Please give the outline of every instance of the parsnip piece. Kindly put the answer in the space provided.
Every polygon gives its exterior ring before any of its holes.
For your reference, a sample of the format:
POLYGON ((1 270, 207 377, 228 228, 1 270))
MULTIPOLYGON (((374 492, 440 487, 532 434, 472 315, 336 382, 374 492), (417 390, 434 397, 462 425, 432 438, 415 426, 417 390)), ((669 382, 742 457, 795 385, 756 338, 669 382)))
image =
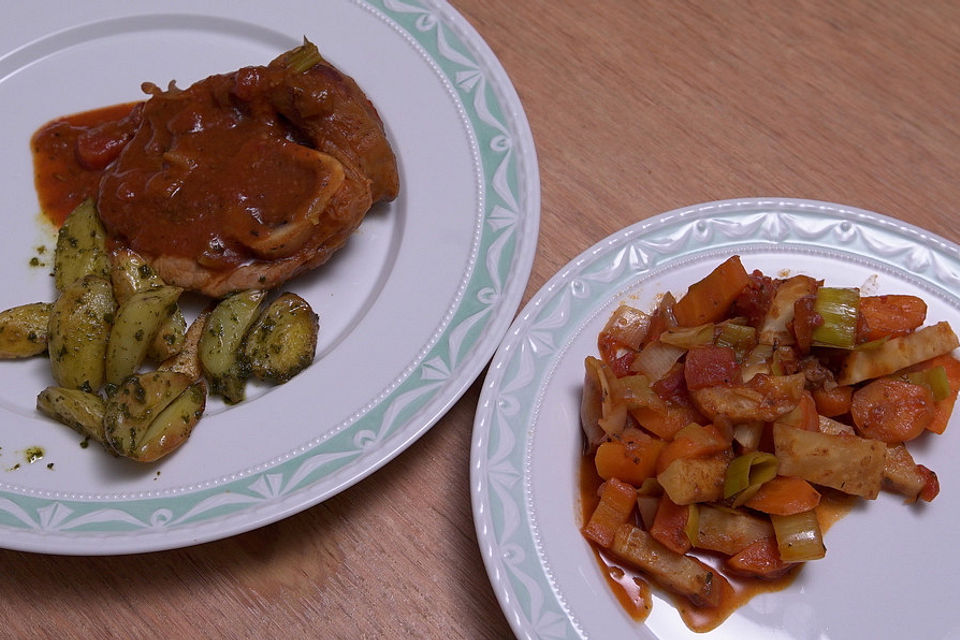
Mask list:
POLYGON ((677 458, 664 471, 657 475, 657 480, 671 500, 678 505, 684 505, 722 500, 725 476, 728 460, 717 456, 708 458, 677 458))
POLYGON ((224 397, 225 401, 232 404, 242 401, 245 395, 246 380, 249 376, 249 368, 241 358, 243 341, 249 328, 258 316, 260 305, 266 294, 264 290, 247 290, 224 298, 212 311, 207 319, 198 347, 202 367, 211 385, 210 392, 224 397))
POLYGON ((773 535, 773 528, 768 518, 757 516, 743 509, 734 510, 710 505, 699 505, 699 514, 697 547, 720 552, 729 556, 734 555, 753 543, 773 535))
POLYGON ((95 276, 87 276, 73 282, 65 288, 51 308, 48 330, 48 349, 53 378, 58 386, 94 391, 100 388, 104 381, 104 366, 107 344, 116 308, 110 283, 105 279, 95 276))
POLYGON ((110 335, 106 354, 105 369, 106 383, 119 384, 128 376, 136 372, 146 357, 149 346, 165 321, 169 318, 175 309, 177 300, 182 292, 182 288, 171 286, 160 286, 135 293, 119 306, 110 335))
POLYGON ((51 386, 41 391, 37 398, 37 409, 46 415, 98 442, 104 443, 103 419, 105 408, 103 400, 96 394, 80 390, 51 386))
POLYGON ((244 356, 254 377, 273 383, 284 383, 310 365, 315 357, 319 325, 319 318, 306 301, 296 294, 288 292, 281 295, 268 305, 247 333, 244 342, 244 356))
POLYGON ((776 423, 773 430, 775 453, 780 462, 779 474, 800 477, 812 483, 829 487, 868 499, 875 499, 881 487, 886 455, 886 445, 879 441, 867 439, 852 435, 839 435, 803 430, 776 423))
POLYGON ((692 557, 673 552, 657 541, 648 533, 630 524, 624 524, 617 529, 610 549, 619 559, 644 572, 664 588, 674 593, 687 597, 697 607, 710 607, 719 604, 722 588, 725 578, 714 570, 692 557))
POLYGON ((841 385, 851 385, 862 381, 887 375, 923 361, 952 351, 960 345, 957 337, 947 322, 941 322, 922 328, 913 333, 892 338, 872 349, 864 349, 851 352, 844 361, 837 383, 841 385))
POLYGON ((43 353, 47 347, 47 331, 52 304, 48 303, 37 302, 17 306, 0 312, 0 359, 10 359, 31 357, 43 353))
POLYGON ((54 279, 57 290, 62 291, 76 280, 88 275, 92 275, 105 279, 110 278, 110 264, 105 245, 106 234, 92 200, 86 200, 75 208, 67 217, 59 230, 54 257, 54 279))

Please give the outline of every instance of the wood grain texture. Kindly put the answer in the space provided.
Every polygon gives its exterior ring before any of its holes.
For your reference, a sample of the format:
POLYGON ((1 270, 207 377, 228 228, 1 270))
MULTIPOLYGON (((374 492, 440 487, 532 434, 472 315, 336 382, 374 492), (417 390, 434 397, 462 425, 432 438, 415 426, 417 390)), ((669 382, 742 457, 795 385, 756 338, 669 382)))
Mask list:
MULTIPOLYGON (((754 196, 804 197, 838 202, 889 214, 960 242, 960 3, 949 0, 904 3, 898 0, 701 1, 457 0, 453 2, 499 56, 521 97, 537 143, 542 185, 541 239, 525 301, 563 264, 602 238, 631 223, 674 208, 722 198, 754 196)), ((276 524, 226 540, 176 551, 123 557, 73 558, 0 551, 0 638, 297 638, 507 638, 512 634, 485 575, 472 522, 468 467, 472 421, 480 389, 477 382, 431 431, 381 471, 325 503, 276 524)))

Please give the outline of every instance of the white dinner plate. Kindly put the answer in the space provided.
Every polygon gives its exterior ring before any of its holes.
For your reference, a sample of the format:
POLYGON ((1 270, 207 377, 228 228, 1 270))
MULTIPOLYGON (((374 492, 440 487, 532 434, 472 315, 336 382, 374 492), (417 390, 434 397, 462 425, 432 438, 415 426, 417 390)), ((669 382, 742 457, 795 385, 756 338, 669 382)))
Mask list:
POLYGON ((747 270, 759 269, 769 275, 806 273, 835 286, 858 286, 865 294, 904 293, 922 296, 928 303, 927 325, 945 319, 960 329, 960 247, 906 223, 863 210, 822 202, 784 199, 749 199, 711 203, 670 212, 632 225, 597 244, 563 267, 530 301, 512 325, 489 368, 478 407, 471 456, 472 501, 479 541, 492 586, 518 638, 528 638, 789 640, 908 638, 960 638, 960 610, 950 604, 959 598, 954 534, 960 525, 960 465, 956 464, 958 418, 954 417, 944 435, 927 434, 910 445, 916 459, 938 473, 942 491, 931 504, 906 505, 890 494, 862 504, 826 532, 827 558, 807 564, 787 590, 757 596, 710 633, 697 634, 688 630, 669 601, 656 596, 646 624, 631 620, 614 597, 591 550, 579 532, 581 524, 577 474, 581 441, 579 409, 584 357, 597 354, 596 336, 620 301, 652 310, 657 294, 670 291, 679 296, 728 256, 739 253, 747 270))
POLYGON ((0 243, 0 308, 53 298, 49 261, 55 232, 41 219, 32 177, 30 136, 43 123, 62 115, 141 98, 141 82, 190 84, 208 75, 266 62, 309 37, 329 61, 357 80, 379 110, 399 160, 402 193, 394 203, 375 206, 344 249, 325 266, 285 285, 309 301, 322 319, 317 358, 307 370, 281 387, 251 387, 246 402, 229 408, 213 399, 189 441, 174 454, 150 466, 112 458, 97 447, 81 448, 79 435, 37 414, 35 395, 51 382, 46 359, 0 363, 0 545, 9 548, 63 554, 131 553, 177 547, 224 537, 280 519, 330 497, 379 468, 421 436, 460 397, 489 360, 518 308, 532 265, 539 224, 539 177, 532 137, 516 93, 497 59, 469 24, 447 4, 433 0, 296 0, 281 2, 110 1, 11 3, 0 22, 0 97, 4 119, 0 134, 5 228, 0 243), (31 450, 44 455, 30 464, 31 450))

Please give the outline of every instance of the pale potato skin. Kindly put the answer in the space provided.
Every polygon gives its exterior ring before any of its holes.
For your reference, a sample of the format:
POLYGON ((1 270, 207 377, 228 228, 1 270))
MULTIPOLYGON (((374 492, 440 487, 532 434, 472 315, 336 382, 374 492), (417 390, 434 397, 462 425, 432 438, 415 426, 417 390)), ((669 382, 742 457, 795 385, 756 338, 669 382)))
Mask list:
POLYGON ((53 379, 58 386, 96 391, 103 385, 105 372, 105 357, 108 339, 116 310, 116 306, 110 282, 100 277, 90 275, 77 280, 65 288, 51 308, 48 326, 48 350, 53 379))
POLYGON ((48 416, 86 436, 104 444, 103 418, 105 409, 104 402, 100 396, 86 391, 51 386, 44 389, 37 397, 37 409, 48 416))
POLYGON ((145 359, 152 342, 164 323, 172 314, 182 290, 178 287, 168 286, 160 286, 135 293, 119 305, 111 331, 106 354, 105 371, 105 381, 110 384, 119 384, 128 376, 136 372, 145 359))
POLYGON ((171 371, 153 371, 127 377, 124 381, 107 400, 103 419, 105 439, 107 443, 117 454, 137 460, 142 459, 140 450, 154 420, 172 403, 194 383, 187 375, 171 371))
POLYGON ((244 342, 244 355, 253 376, 269 382, 284 383, 311 364, 315 356, 319 326, 319 318, 306 301, 296 294, 287 292, 275 299, 264 311, 250 329, 244 342))
POLYGON ((226 402, 233 404, 243 400, 245 393, 245 381, 250 372, 240 357, 243 341, 250 327, 257 319, 261 303, 266 295, 265 290, 247 290, 226 297, 214 308, 207 319, 199 344, 199 355, 203 370, 210 383, 210 392, 223 396, 226 402))
POLYGON ((5 359, 27 358, 41 354, 47 350, 47 330, 52 303, 37 302, 17 306, 0 312, 0 358, 5 359))
MULTIPOLYGON (((111 264, 111 279, 118 304, 123 305, 129 298, 137 293, 167 285, 151 266, 140 255, 128 248, 121 247, 113 250, 109 256, 111 264)), ((159 362, 175 355, 182 349, 187 325, 181 309, 177 306, 173 311, 162 323, 147 350, 147 358, 159 362)))
POLYGON ((88 275, 93 275, 106 279, 110 278, 111 267, 105 244, 106 233, 92 201, 87 200, 80 204, 68 216, 59 230, 54 259, 54 279, 57 290, 62 291, 76 280, 88 275))

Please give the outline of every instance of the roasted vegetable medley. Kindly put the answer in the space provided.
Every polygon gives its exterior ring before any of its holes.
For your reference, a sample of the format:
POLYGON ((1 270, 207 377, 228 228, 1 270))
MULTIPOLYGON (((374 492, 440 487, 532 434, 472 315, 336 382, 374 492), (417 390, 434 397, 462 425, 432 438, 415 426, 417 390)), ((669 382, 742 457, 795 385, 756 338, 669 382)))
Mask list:
POLYGON ((672 594, 689 611, 723 611, 710 624, 718 624, 729 611, 733 593, 728 577, 774 579, 794 573, 802 563, 825 557, 823 504, 830 495, 875 499, 882 490, 902 495, 905 502, 932 501, 940 490, 936 474, 914 460, 906 444, 928 432, 944 433, 960 386, 960 363, 952 356, 959 340, 945 321, 926 326, 925 301, 910 295, 863 296, 858 289, 830 287, 808 275, 777 278, 745 270, 738 256, 732 256, 678 299, 666 292, 651 313, 621 304, 598 336, 599 357, 586 357, 581 412, 587 485, 598 488, 581 532, 603 558, 672 594))
POLYGON ((0 312, 0 358, 22 358, 49 353, 53 385, 41 391, 37 399, 38 410, 103 445, 110 453, 143 462, 155 461, 184 443, 206 408, 207 388, 231 404, 244 400, 247 381, 252 378, 275 384, 286 382, 314 361, 319 319, 305 300, 289 291, 271 299, 266 290, 239 291, 211 304, 188 326, 180 306, 181 288, 167 285, 142 258, 128 248, 107 249, 103 228, 92 201, 85 201, 68 216, 58 234, 53 273, 58 295, 53 303, 30 303, 0 312), (144 370, 147 363, 155 365, 152 370, 144 370))

